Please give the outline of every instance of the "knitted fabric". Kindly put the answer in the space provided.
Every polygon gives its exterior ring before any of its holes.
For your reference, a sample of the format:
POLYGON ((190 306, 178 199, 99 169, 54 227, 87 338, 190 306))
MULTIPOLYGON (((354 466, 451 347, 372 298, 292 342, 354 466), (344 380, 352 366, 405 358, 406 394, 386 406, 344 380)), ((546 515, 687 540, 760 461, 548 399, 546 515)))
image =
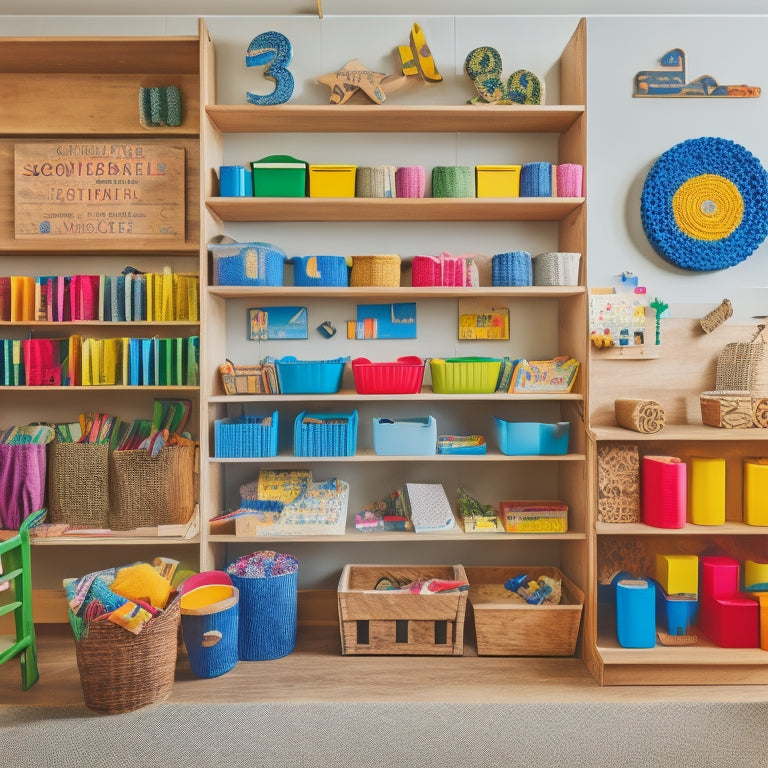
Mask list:
POLYGON ((742 146, 728 139, 704 137, 679 143, 660 156, 648 173, 641 196, 641 220, 647 237, 656 252, 672 264, 687 270, 710 271, 731 267, 745 260, 768 237, 768 175, 758 159, 742 146))
POLYGON ((425 193, 425 171, 424 166, 406 166, 397 168, 395 175, 396 195, 399 198, 423 198, 425 193))
POLYGON ((583 167, 579 164, 566 163, 557 165, 556 169, 557 185, 557 197, 583 197, 583 167))
POLYGON ((474 168, 469 166, 438 166, 433 168, 432 179, 432 196, 436 198, 462 198, 475 197, 475 179, 474 168))
POLYGON ((356 187, 355 196, 363 198, 392 198, 396 196, 396 167, 389 165, 383 165, 372 167, 358 167, 356 173, 356 187))
POLYGON ((551 164, 547 162, 535 162, 524 164, 521 169, 520 186, 520 197, 550 197, 552 193, 551 164))
POLYGON ((531 254, 526 251, 515 251, 497 254, 492 257, 492 286, 532 286, 532 263, 531 254))

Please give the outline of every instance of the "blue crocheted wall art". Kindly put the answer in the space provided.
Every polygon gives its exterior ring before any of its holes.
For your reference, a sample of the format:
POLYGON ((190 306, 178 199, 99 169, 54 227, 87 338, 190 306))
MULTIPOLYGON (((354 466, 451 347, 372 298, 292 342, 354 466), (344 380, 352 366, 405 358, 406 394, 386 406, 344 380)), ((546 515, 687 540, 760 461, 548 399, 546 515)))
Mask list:
POLYGON ((695 271, 711 271, 725 269, 739 264, 755 251, 768 235, 768 174, 758 159, 742 146, 730 140, 711 136, 682 141, 660 156, 649 171, 641 194, 641 219, 646 236, 656 252, 669 262, 683 269, 695 271))

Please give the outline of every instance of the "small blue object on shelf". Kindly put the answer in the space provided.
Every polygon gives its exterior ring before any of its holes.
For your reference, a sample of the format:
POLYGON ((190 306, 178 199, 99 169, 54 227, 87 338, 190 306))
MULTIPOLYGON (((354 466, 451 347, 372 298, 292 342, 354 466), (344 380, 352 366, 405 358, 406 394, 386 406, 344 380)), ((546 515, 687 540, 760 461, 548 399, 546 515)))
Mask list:
POLYGON ((698 608, 698 600, 695 594, 668 594, 658 582, 654 582, 656 591, 656 607, 658 619, 658 624, 666 627, 667 635, 678 636, 692 634, 696 623, 698 608))
POLYGON ((345 257, 336 255, 317 255, 315 256, 296 256, 287 260, 294 266, 294 285, 304 287, 318 286, 329 287, 346 287, 349 283, 349 268, 345 257))
POLYGON ((212 255, 213 263, 213 284, 224 286, 281 286, 283 281, 283 271, 286 255, 283 250, 269 243, 257 242, 237 242, 225 236, 219 236, 209 243, 208 248, 212 255))
POLYGON ((252 175, 249 169, 241 165, 228 165, 219 167, 219 194, 223 197, 253 197, 252 175))
POLYGON ((399 419, 393 419, 373 417, 373 438, 374 450, 377 455, 434 455, 436 451, 436 421, 434 417, 430 416, 399 419))
POLYGON ((262 106, 273 105, 285 103, 291 98, 294 88, 294 78, 288 67, 292 59, 292 45, 286 36, 276 31, 269 31, 257 35, 251 42, 247 50, 245 59, 247 67, 267 65, 264 71, 264 77, 275 81, 275 88, 272 93, 264 95, 247 91, 247 99, 249 103, 262 106))
POLYGON ((280 394, 326 394, 338 392, 341 386, 345 366, 349 361, 350 357, 341 357, 329 360, 308 361, 300 360, 293 356, 285 356, 275 361, 279 385, 280 394))
POLYGON ((466 436, 452 435, 438 435, 437 452, 441 454, 485 455, 487 451, 487 445, 485 439, 482 435, 475 434, 466 436))
POLYGON ((547 162, 535 162, 522 165, 520 177, 520 197, 552 197, 552 165, 547 162))
POLYGON ((616 614, 617 638, 620 645, 626 648, 654 648, 656 641, 656 633, 655 590, 654 583, 648 579, 641 578, 637 579, 622 579, 616 583, 616 614))
POLYGON ((526 251, 514 251, 496 254, 492 258, 492 286, 529 286, 533 284, 533 277, 532 258, 530 253, 526 251))
POLYGON ((497 437, 500 450, 504 455, 564 455, 568 452, 569 422, 560 422, 552 424, 535 422, 509 422, 494 416, 497 437))
POLYGON ((349 413, 309 413, 302 411, 296 418, 294 425, 294 455, 313 457, 352 456, 356 453, 358 414, 356 410, 349 413))
POLYGON ((255 458, 276 456, 278 451, 278 412, 274 411, 270 416, 243 416, 235 418, 228 418, 216 420, 214 425, 215 447, 215 458, 255 458))

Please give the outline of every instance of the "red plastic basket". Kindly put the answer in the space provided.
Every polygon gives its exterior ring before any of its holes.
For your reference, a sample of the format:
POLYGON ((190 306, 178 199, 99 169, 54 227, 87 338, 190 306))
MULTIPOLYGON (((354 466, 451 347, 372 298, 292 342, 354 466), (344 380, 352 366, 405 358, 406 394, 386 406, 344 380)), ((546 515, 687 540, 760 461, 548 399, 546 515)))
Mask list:
POLYGON ((355 388, 358 394, 413 394, 421 391, 425 364, 423 360, 416 356, 399 357, 395 362, 385 362, 375 363, 365 358, 356 358, 351 361, 355 388))

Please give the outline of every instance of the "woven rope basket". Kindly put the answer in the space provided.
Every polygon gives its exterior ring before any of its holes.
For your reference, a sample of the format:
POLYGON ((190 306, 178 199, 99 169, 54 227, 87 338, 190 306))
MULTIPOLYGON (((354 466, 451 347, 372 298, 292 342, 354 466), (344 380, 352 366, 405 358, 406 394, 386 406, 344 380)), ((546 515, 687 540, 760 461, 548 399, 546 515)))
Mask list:
POLYGON ((86 707, 103 715, 128 712, 166 700, 171 692, 175 676, 180 622, 180 602, 177 598, 172 600, 162 613, 150 620, 137 635, 108 620, 90 621, 82 637, 76 643, 76 658, 86 707))
POLYGON ((355 196, 363 198, 392 198, 396 196, 396 167, 391 165, 383 165, 372 167, 358 167, 356 173, 356 183, 355 196))
POLYGON ((374 254, 353 256, 349 282, 350 287, 400 287, 401 257, 397 254, 374 254))
POLYGON ((53 441, 49 447, 48 472, 48 522, 95 528, 109 528, 109 494, 108 467, 109 446, 95 444, 59 442, 53 441))
POLYGON ((110 527, 114 530, 129 530, 137 527, 187 523, 195 507, 194 468, 195 446, 165 446, 156 457, 143 450, 115 451, 110 454, 110 527))
POLYGON ((747 391, 753 394, 768 394, 768 353, 763 335, 765 326, 759 325, 751 341, 746 343, 738 342, 727 344, 719 356, 717 363, 715 390, 720 391, 747 391))

